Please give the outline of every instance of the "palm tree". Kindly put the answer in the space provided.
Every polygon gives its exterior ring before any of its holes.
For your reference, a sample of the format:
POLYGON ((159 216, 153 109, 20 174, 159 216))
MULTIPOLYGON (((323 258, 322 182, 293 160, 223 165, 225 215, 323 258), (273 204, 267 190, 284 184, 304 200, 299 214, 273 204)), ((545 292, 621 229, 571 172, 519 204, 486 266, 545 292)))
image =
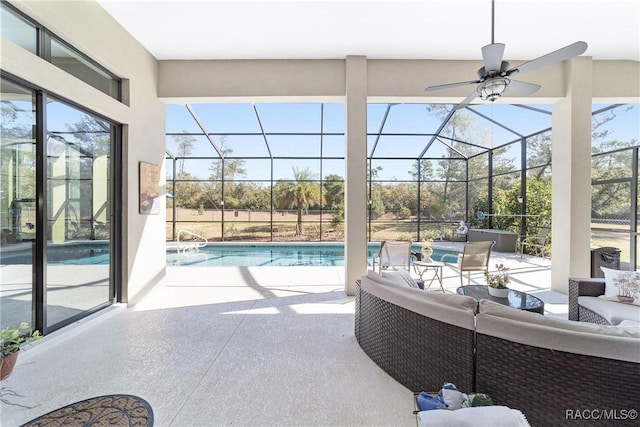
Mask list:
POLYGON ((324 197, 321 193, 319 184, 312 182, 314 175, 309 168, 301 169, 293 166, 293 171, 295 179, 295 183, 293 183, 284 190, 282 203, 289 208, 296 208, 297 212, 297 222, 295 235, 298 236, 302 235, 302 212, 313 205, 324 203, 324 197))

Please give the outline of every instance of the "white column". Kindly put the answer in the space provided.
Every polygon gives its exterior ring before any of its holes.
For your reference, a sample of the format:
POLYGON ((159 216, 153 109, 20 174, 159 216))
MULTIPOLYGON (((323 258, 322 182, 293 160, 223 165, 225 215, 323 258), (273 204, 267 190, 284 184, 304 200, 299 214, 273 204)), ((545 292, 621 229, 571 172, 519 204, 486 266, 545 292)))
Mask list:
POLYGON ((568 61, 565 65, 566 98, 553 105, 552 135, 552 257, 551 286, 553 290, 568 293, 568 277, 590 277, 591 167, 591 127, 592 95, 592 61, 590 57, 579 57, 568 61))
POLYGON ((346 72, 345 133, 345 278, 345 291, 347 295, 355 295, 355 281, 365 274, 367 269, 366 214, 367 201, 366 196, 366 158, 367 140, 366 133, 367 125, 366 121, 367 101, 367 61, 365 56, 347 56, 346 61, 346 72))

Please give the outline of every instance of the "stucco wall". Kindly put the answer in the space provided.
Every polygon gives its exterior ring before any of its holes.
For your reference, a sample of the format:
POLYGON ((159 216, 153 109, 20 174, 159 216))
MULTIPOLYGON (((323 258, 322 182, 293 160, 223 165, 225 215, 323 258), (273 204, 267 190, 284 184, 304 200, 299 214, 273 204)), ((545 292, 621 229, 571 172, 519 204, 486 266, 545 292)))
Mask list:
POLYGON ((160 215, 138 215, 138 162, 143 161, 163 165, 165 149, 165 106, 157 97, 157 61, 95 2, 18 2, 11 3, 60 37, 123 79, 124 104, 117 101, 7 40, 2 39, 2 69, 39 86, 54 94, 71 100, 123 125, 123 193, 122 198, 123 214, 123 296, 131 303, 140 298, 146 290, 164 276, 165 266, 165 216, 163 208, 160 215))

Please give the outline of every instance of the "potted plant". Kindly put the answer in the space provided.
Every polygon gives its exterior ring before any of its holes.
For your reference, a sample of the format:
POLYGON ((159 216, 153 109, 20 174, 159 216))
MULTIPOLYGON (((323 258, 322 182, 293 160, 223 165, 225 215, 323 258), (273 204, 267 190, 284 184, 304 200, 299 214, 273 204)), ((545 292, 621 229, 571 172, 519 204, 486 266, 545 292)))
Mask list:
POLYGON ((504 264, 496 264, 497 273, 490 273, 487 271, 485 271, 485 277, 487 282, 489 294, 492 296, 500 298, 507 298, 509 293, 508 282, 509 284, 508 269, 504 264))
POLYGON ((22 322, 18 327, 6 327, 0 331, 0 380, 4 379, 11 374, 17 359, 19 351, 22 345, 36 340, 41 337, 39 331, 35 330, 30 330, 29 326, 26 322, 22 322))
POLYGON ((432 241, 430 240, 424 240, 421 242, 422 254, 422 260, 425 261, 429 261, 431 260, 432 250, 432 246, 431 248, 432 241))

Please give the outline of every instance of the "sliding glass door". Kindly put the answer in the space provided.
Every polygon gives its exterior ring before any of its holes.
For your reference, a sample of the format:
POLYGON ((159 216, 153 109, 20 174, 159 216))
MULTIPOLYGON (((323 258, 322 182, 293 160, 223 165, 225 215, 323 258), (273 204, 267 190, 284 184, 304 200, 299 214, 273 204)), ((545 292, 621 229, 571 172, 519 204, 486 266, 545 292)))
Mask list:
POLYGON ((19 325, 22 321, 33 325, 33 276, 36 228, 36 141, 35 137, 36 121, 36 99, 35 92, 1 79, 0 94, 1 120, 0 125, 0 267, 0 326, 19 325))
POLYGON ((115 277, 119 276, 119 201, 113 199, 121 179, 115 171, 119 169, 119 129, 117 125, 69 103, 3 75, 1 81, 0 206, 0 328, 25 322, 45 333, 50 332, 112 303, 116 296, 115 277))
POLYGON ((47 104, 46 125, 47 176, 46 183, 47 205, 47 229, 46 316, 48 325, 53 325, 110 302, 112 295, 110 288, 110 242, 111 220, 109 213, 111 203, 110 180, 111 124, 62 102, 51 99, 47 104))

